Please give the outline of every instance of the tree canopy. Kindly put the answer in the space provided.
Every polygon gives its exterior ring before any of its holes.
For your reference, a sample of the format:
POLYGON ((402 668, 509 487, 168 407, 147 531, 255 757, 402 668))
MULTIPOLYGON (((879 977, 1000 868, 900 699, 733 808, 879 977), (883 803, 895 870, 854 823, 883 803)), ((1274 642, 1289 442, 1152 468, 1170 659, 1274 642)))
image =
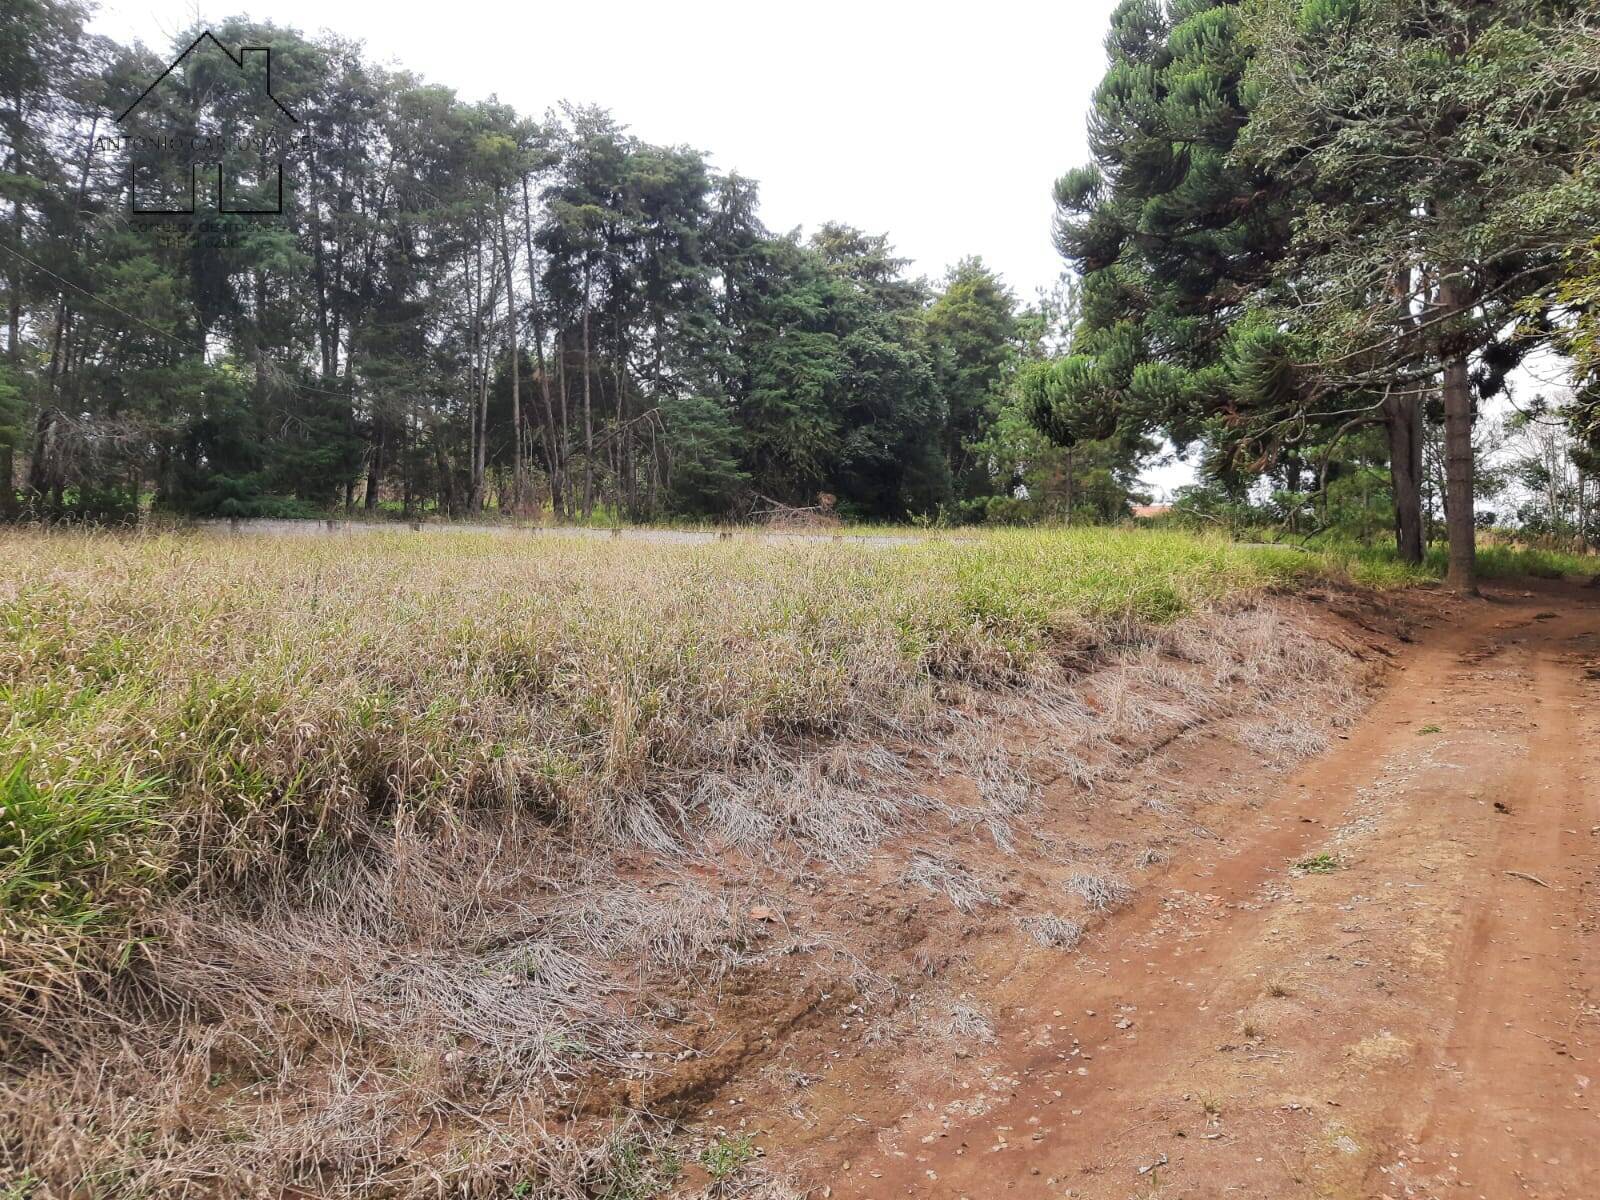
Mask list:
POLYGON ((307 514, 354 508, 461 517, 488 511, 569 518, 737 517, 773 503, 810 507, 825 493, 844 515, 876 519, 980 519, 1017 484, 976 449, 992 431, 1023 348, 1016 299, 976 258, 963 261, 938 283, 912 277, 887 236, 832 222, 805 236, 764 227, 754 180, 715 171, 697 148, 644 142, 605 109, 567 105, 533 118, 493 99, 473 104, 406 71, 371 62, 356 43, 239 18, 178 36, 166 55, 88 35, 75 0, 22 0, 3 9, 0 128, 0 285, 8 324, 0 380, 0 506, 42 515, 116 517, 149 505, 202 517, 307 514), (200 162, 196 179, 226 178, 229 208, 271 205, 277 180, 272 157, 236 134, 290 136, 282 215, 220 212, 205 185, 194 217, 134 214, 130 180, 139 178, 141 208, 187 199, 191 161, 156 155, 134 161, 97 143, 129 131, 114 122, 186 46, 192 48, 129 120, 139 134, 220 140, 220 164, 200 162), (252 113, 250 90, 233 87, 238 46, 271 46, 274 108, 252 113))
POLYGON ((1385 428, 1397 546, 1405 559, 1422 558, 1425 418, 1443 422, 1453 580, 1471 588, 1474 406, 1500 393, 1511 370, 1530 353, 1555 341, 1581 355, 1591 343, 1592 265, 1586 247, 1600 221, 1594 130, 1600 127, 1600 43, 1589 7, 1563 0, 1439 4, 1423 0, 1123 0, 1112 16, 1106 71, 1089 121, 1094 163, 1067 173, 1056 185, 1060 251, 1083 276, 1082 311, 1070 352, 1038 367, 1026 383, 1033 423, 1061 445, 1123 432, 1205 442, 1205 468, 1218 479, 1280 470, 1291 493, 1307 465, 1323 498, 1340 474, 1338 459, 1367 426, 1385 428))

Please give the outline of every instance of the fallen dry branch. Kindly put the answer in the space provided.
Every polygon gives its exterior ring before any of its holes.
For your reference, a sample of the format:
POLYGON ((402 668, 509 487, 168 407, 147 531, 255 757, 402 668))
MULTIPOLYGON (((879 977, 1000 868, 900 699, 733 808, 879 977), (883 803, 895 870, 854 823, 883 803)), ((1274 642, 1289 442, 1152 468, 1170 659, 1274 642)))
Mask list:
POLYGON ((1530 873, 1518 870, 1507 870, 1503 873, 1511 877, 1522 879, 1535 884, 1543 888, 1549 888, 1552 886, 1535 875, 1530 873))

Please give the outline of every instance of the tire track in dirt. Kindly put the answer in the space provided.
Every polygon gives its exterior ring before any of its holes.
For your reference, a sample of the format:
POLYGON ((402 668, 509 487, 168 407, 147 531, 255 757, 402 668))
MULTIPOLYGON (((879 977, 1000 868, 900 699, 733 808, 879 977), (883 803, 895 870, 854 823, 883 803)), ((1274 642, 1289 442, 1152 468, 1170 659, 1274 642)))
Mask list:
MULTIPOLYGON (((1487 601, 1462 604, 1415 648, 1348 740, 1291 776, 1218 847, 1216 861, 1175 862, 1134 907, 1107 922, 1083 958, 974 946, 995 984, 987 1000, 1003 1015, 978 1104, 964 1065, 921 1063, 901 1080, 861 1080, 855 1131, 812 1148, 814 1193, 835 1196, 1315 1197, 1600 1196, 1600 1124, 1594 1105, 1596 1018, 1596 859, 1600 849, 1595 683, 1586 672, 1600 662, 1600 609, 1579 589, 1496 589, 1487 601), (1329 854, 1327 873, 1292 869, 1311 854, 1329 854)), ((850 1128, 837 1114, 818 1114, 818 1125, 850 1128)))
POLYGON ((1596 933, 1596 863, 1600 856, 1600 777, 1595 750, 1594 698, 1587 671, 1600 662, 1600 640, 1590 623, 1565 621, 1546 609, 1532 627, 1510 633, 1507 650, 1531 694, 1527 751, 1483 789, 1496 815, 1484 857, 1490 860, 1468 910, 1467 935, 1453 965, 1450 990, 1461 1001, 1446 1025, 1439 1065, 1426 1102, 1399 1129, 1424 1158, 1447 1163, 1448 1171, 1424 1179, 1418 1194, 1437 1194, 1453 1183, 1471 1196, 1590 1196, 1600 1194, 1600 1123, 1585 1098, 1600 1065, 1591 1047, 1600 959, 1596 933))

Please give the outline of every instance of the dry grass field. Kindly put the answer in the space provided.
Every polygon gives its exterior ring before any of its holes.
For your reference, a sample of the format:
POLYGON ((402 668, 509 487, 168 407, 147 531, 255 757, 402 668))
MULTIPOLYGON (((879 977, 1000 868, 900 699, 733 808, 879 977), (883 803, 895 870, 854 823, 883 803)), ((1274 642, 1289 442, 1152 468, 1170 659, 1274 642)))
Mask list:
MULTIPOLYGON (((1100 853, 1063 851, 1035 827, 1041 774, 1089 795, 1099 776, 1221 712, 1250 752, 1290 759, 1320 749, 1326 722, 1347 719, 1359 698, 1354 662, 1262 596, 1314 585, 1337 569, 1317 555, 1153 532, 1006 532, 885 547, 843 542, 663 544, 470 536, 273 540, 19 532, 0 533, 0 904, 0 1167, 15 1196, 442 1195, 647 1196, 684 1177, 719 1195, 780 1193, 736 1134, 688 1143, 658 1119, 648 1079, 702 1053, 671 1032, 686 996, 786 955, 839 967, 868 994, 876 968, 846 930, 773 936, 770 896, 870 869, 907 894, 941 893, 959 915, 1007 902, 938 830, 981 836, 988 853, 1053 862, 1061 906, 1023 905, 1011 918, 1039 945, 1066 946, 1131 893, 1123 868, 1100 853)), ((953 1000, 938 1020, 951 1036, 982 1032, 984 1018, 953 1000)))

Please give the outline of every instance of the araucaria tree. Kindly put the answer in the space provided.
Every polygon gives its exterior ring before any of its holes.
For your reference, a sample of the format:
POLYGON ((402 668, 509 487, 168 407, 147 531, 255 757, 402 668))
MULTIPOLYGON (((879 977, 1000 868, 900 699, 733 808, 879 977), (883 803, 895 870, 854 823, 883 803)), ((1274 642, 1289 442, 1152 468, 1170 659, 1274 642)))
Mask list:
POLYGON ((1600 225, 1600 181, 1591 144, 1600 123, 1600 75, 1593 9, 1570 0, 1456 0, 1250 0, 1244 21, 1254 52, 1246 77, 1251 112, 1234 157, 1242 166, 1281 180, 1298 199, 1292 244, 1280 270, 1293 285, 1262 296, 1255 316, 1275 330, 1274 385, 1320 406, 1333 397, 1361 397, 1365 405, 1439 400, 1445 427, 1450 584, 1463 592, 1475 588, 1472 426, 1478 404, 1498 393, 1516 364, 1559 332, 1562 282, 1568 249, 1600 225))
MULTIPOLYGON (((1213 0, 1126 0, 1115 10, 1106 43, 1110 61, 1090 115, 1091 164, 1068 172, 1056 185, 1058 247, 1081 278, 1081 314, 1066 355, 1038 365, 1022 379, 1033 421, 1062 446, 1111 437, 1134 443, 1160 433, 1181 446, 1203 437, 1211 444, 1207 467, 1236 478, 1271 469, 1282 472, 1285 490, 1297 493, 1306 485, 1314 449, 1337 429, 1338 414, 1317 412, 1298 391, 1274 386, 1278 331, 1254 317, 1252 305, 1284 287, 1295 197, 1267 172, 1238 162, 1234 149, 1249 116, 1244 81, 1249 59, 1238 6, 1213 0)), ((1421 555, 1420 520, 1416 503, 1402 509, 1401 549, 1414 559, 1421 555)), ((1416 496, 1415 474, 1396 491, 1416 496)))
POLYGON ((1499 392, 1516 363, 1553 337, 1572 337, 1572 310, 1584 276, 1571 273, 1572 249, 1600 227, 1593 140, 1599 121, 1595 19, 1586 5, 1556 0, 1489 3, 1417 0, 1124 1, 1112 18, 1109 70, 1096 94, 1090 132, 1095 161, 1057 183, 1059 246, 1083 277, 1083 313, 1070 354, 1036 371, 1029 382, 1035 423, 1063 443, 1124 428, 1208 441, 1207 466, 1228 475, 1277 468, 1287 493, 1298 493, 1301 466, 1314 465, 1325 496, 1333 458, 1361 428, 1381 425, 1386 433, 1398 551, 1409 562, 1422 558, 1423 419, 1442 413, 1447 439, 1451 581, 1473 588, 1472 423, 1477 403, 1499 392))

